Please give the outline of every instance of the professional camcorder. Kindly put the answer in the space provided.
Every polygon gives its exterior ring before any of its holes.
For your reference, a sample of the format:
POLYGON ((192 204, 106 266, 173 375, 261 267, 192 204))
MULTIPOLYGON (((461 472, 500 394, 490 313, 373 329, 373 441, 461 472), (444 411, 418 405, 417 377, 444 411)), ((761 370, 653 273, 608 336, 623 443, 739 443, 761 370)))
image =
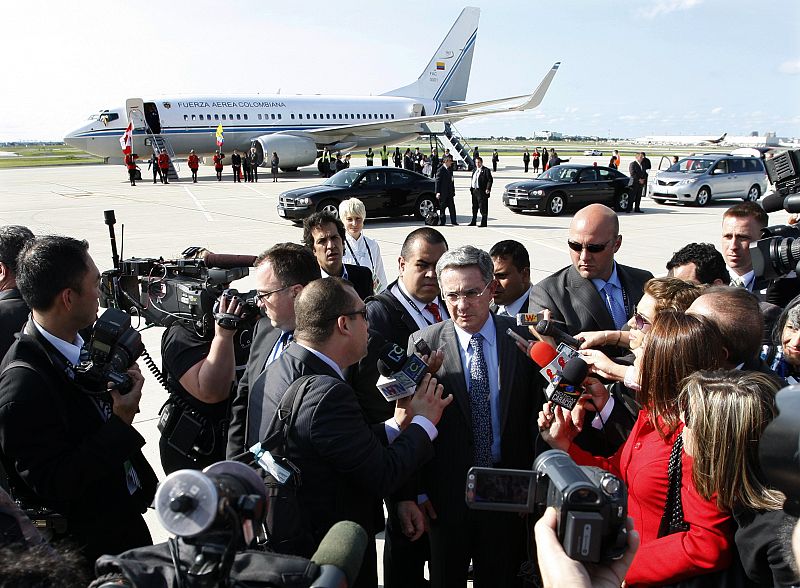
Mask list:
MULTIPOLYGON (((244 255, 207 254, 201 258, 166 260, 162 258, 134 258, 119 260, 114 232, 115 216, 112 210, 104 212, 105 222, 109 227, 114 269, 102 272, 100 304, 106 308, 119 308, 144 319, 148 326, 167 327, 178 321, 192 327, 202 338, 213 338, 217 299, 224 293, 239 300, 246 307, 241 317, 223 316, 218 318, 223 327, 234 329, 243 324, 254 324, 260 314, 255 302, 256 291, 241 293, 228 287, 230 283, 249 274, 249 269, 256 257, 244 255)), ((201 250, 191 246, 182 253, 186 257, 192 257, 201 250)))
POLYGON ((268 552, 260 547, 261 531, 269 504, 263 480, 251 467, 238 462, 224 461, 213 464, 202 471, 180 470, 169 475, 158 488, 155 500, 157 515, 165 529, 176 536, 165 543, 131 550, 117 556, 103 555, 96 563, 97 580, 91 586, 97 588, 182 586, 186 588, 200 587, 343 588, 354 585, 368 542, 367 533, 357 524, 347 521, 336 523, 325 536, 311 559, 268 552))
POLYGON ((765 429, 759 441, 759 463, 766 480, 770 485, 784 493, 786 500, 783 507, 786 512, 795 517, 800 517, 800 455, 798 451, 800 436, 800 385, 791 385, 780 390, 777 394, 775 400, 778 411, 778 415, 765 429))
POLYGON ((557 535, 567 555, 576 560, 595 563, 618 558, 624 554, 627 542, 626 518, 627 514, 627 491, 623 481, 610 473, 595 467, 579 466, 564 451, 548 450, 539 455, 534 463, 532 471, 474 467, 469 470, 466 485, 466 502, 472 509, 529 513, 539 512, 552 505, 558 512, 557 535))
POLYGON ((762 238, 749 246, 753 267, 756 277, 763 277, 767 279, 777 279, 797 270, 800 262, 800 227, 789 225, 779 225, 762 228, 762 238))

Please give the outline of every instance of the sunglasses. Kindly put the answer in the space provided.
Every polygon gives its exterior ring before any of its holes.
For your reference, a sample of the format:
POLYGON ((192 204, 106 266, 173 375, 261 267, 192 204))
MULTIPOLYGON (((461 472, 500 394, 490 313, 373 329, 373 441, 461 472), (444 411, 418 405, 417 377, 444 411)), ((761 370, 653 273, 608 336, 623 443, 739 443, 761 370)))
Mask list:
POLYGON ((600 244, 584 244, 569 240, 568 239, 567 243, 570 249, 576 252, 580 252, 584 249, 590 253, 599 253, 603 251, 607 246, 607 245, 615 240, 613 237, 612 239, 604 243, 600 244))
POLYGON ((637 311, 635 311, 633 316, 635 323, 636 329, 640 331, 645 333, 649 331, 653 324, 645 317, 637 311))

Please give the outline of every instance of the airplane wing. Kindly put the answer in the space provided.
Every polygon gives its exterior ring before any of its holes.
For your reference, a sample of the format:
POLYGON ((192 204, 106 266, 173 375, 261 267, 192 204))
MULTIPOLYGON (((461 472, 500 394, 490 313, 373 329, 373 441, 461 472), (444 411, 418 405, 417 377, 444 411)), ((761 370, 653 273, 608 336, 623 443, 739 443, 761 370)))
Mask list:
POLYGON ((313 139, 318 145, 345 141, 353 135, 379 138, 386 135, 390 132, 411 134, 428 132, 427 123, 456 121, 471 117, 482 116, 507 112, 515 112, 533 109, 540 105, 561 63, 557 61, 545 76, 532 94, 456 106, 448 108, 441 114, 345 125, 302 131, 288 131, 280 133, 313 139), (485 107, 522 100, 526 99, 523 103, 507 108, 484 109, 485 107))

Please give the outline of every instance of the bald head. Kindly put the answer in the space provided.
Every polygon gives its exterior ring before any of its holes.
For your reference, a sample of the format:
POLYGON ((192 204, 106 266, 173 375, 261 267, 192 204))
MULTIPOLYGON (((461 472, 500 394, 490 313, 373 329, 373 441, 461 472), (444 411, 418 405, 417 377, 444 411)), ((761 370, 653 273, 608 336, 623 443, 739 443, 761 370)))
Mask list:
POLYGON ((621 245, 622 240, 619 234, 619 221, 615 212, 610 208, 601 204, 593 204, 584 208, 575 214, 569 228, 569 238, 570 254, 573 265, 580 275, 587 279, 599 278, 606 280, 611 276, 613 269, 614 255, 621 245), (590 246, 595 251, 590 251, 586 246, 590 246))

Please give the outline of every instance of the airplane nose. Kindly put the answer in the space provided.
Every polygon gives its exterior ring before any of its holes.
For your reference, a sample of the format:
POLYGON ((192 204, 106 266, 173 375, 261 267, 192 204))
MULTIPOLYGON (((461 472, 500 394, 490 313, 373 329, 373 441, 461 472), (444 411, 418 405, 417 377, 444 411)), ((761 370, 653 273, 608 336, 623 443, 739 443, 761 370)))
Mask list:
POLYGON ((77 136, 73 134, 69 134, 64 137, 64 143, 70 146, 80 150, 86 151, 88 142, 86 138, 82 138, 77 136))

